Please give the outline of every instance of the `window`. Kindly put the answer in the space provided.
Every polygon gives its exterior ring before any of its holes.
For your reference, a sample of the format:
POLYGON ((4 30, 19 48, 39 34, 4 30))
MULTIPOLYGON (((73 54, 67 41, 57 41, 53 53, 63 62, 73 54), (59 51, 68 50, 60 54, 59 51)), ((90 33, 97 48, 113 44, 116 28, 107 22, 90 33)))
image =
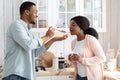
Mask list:
POLYGON ((94 28, 98 31, 101 32, 105 32, 106 30, 105 25, 106 27, 106 15, 104 14, 106 14, 105 10, 106 4, 105 0, 84 0, 84 6, 83 4, 84 8, 83 13, 86 17, 88 17, 89 20, 91 24, 90 26, 94 28))
POLYGON ((38 21, 37 25, 34 25, 34 28, 46 28, 48 26, 54 26, 58 28, 68 28, 69 26, 69 22, 70 18, 72 18, 74 16, 78 15, 82 15, 86 16, 89 20, 91 25, 89 26, 94 28, 99 32, 105 32, 106 30, 106 11, 105 13, 106 5, 106 1, 104 0, 37 0, 38 12, 38 21))

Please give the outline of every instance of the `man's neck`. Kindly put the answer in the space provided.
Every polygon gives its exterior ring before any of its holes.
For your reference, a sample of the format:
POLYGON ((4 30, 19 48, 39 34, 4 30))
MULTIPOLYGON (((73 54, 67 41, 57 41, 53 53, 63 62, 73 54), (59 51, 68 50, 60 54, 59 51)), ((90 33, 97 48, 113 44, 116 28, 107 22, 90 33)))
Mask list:
POLYGON ((27 25, 28 27, 30 23, 29 22, 26 18, 21 17, 21 18, 27 25))

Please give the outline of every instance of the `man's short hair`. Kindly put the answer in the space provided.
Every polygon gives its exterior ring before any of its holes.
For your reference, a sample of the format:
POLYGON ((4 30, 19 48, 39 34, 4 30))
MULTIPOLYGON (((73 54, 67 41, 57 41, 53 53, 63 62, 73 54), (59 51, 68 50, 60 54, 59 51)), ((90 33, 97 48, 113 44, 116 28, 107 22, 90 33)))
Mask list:
POLYGON ((22 15, 23 14, 25 10, 30 10, 30 9, 33 5, 36 6, 36 4, 32 2, 26 1, 27 2, 23 2, 20 7, 20 15, 22 15))

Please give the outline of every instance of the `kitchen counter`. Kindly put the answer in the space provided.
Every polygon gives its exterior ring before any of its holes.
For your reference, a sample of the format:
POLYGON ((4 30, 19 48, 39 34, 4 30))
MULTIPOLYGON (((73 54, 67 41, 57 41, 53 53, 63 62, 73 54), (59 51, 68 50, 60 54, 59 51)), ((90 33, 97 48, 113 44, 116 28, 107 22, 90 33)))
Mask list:
POLYGON ((46 68, 47 71, 40 71, 35 74, 38 76, 57 76, 60 75, 58 76, 63 75, 74 75, 74 68, 70 68, 58 69, 50 68, 46 68))
MULTIPOLYGON (((38 77, 43 76, 56 76, 69 75, 74 75, 74 68, 67 68, 58 70, 53 68, 46 68, 47 71, 42 71, 36 72, 36 76, 38 77)), ((111 71, 105 70, 104 72, 105 80, 120 80, 120 69, 115 69, 117 70, 111 71)), ((2 73, 0 73, 0 78, 2 75, 2 73)))
MULTIPOLYGON (((74 68, 67 68, 59 70, 58 70, 51 68, 46 68, 48 72, 42 73, 39 72, 35 75, 40 76, 52 76, 65 75, 74 75, 74 68)), ((117 69, 113 71, 105 70, 104 72, 105 80, 120 80, 120 69, 117 69)))
MULTIPOLYGON (((74 68, 67 68, 56 70, 58 69, 50 68, 46 68, 46 71, 40 71, 36 72, 36 76, 38 77, 43 76, 57 76, 60 75, 58 76, 65 75, 74 75, 74 68)), ((0 79, 2 77, 2 73, 0 73, 0 79)))
POLYGON ((120 80, 120 68, 113 71, 111 71, 105 70, 104 72, 105 80, 120 80))

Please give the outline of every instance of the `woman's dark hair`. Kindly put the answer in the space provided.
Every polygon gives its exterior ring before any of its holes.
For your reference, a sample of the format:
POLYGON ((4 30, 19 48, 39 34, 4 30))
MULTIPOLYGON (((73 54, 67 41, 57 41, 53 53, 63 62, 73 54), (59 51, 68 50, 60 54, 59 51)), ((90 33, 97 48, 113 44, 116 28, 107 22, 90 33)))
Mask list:
POLYGON ((83 16, 76 16, 70 19, 73 20, 77 23, 77 24, 84 32, 84 34, 88 34, 93 36, 98 39, 98 35, 97 31, 93 28, 88 27, 90 26, 89 20, 85 17, 83 16))
POLYGON ((20 7, 20 15, 22 15, 23 14, 25 10, 30 10, 30 9, 33 5, 36 6, 36 4, 32 2, 26 1, 27 2, 23 2, 20 7))

